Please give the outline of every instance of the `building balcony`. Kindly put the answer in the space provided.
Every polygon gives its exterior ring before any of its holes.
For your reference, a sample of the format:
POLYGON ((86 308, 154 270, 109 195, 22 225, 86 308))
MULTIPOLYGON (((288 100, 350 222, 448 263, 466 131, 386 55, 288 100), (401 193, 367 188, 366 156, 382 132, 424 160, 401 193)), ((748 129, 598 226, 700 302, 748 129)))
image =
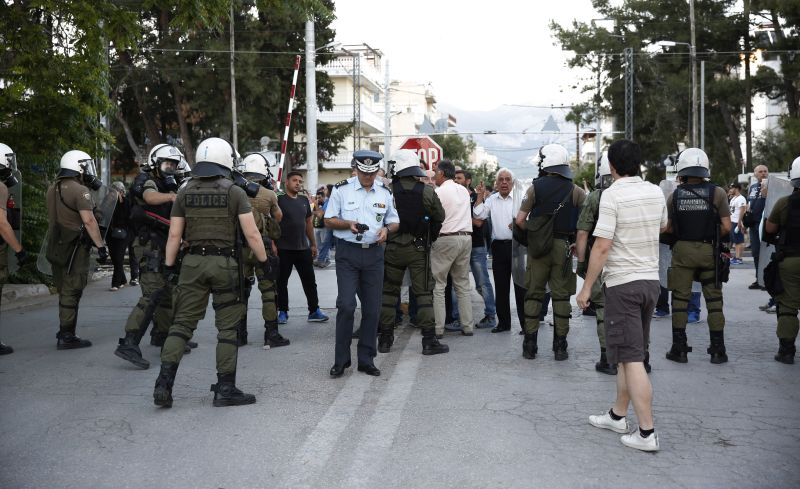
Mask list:
MULTIPOLYGON (((382 83, 384 82, 382 73, 374 68, 368 61, 362 58, 360 65, 360 84, 375 92, 383 92, 384 88, 382 83)), ((329 63, 321 66, 318 69, 327 73, 330 78, 341 77, 353 78, 353 59, 349 57, 341 57, 335 59, 329 63)))
MULTIPOLYGON (((360 111, 360 121, 362 132, 368 133, 379 133, 383 134, 385 130, 385 126, 383 117, 377 114, 370 108, 364 104, 361 104, 360 111)), ((322 111, 318 113, 318 120, 327 123, 353 123, 353 104, 335 105, 332 111, 322 111)))
POLYGON ((329 160, 319 161, 323 169, 334 170, 343 170, 350 169, 353 156, 353 151, 340 151, 336 156, 329 160))

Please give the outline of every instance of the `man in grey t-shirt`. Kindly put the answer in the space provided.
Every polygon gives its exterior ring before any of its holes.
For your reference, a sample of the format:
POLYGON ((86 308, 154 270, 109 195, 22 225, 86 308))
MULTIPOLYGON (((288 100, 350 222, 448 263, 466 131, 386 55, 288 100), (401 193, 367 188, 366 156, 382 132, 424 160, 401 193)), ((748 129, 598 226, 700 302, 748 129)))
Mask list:
POLYGON ((286 192, 278 196, 278 203, 284 216, 280 223, 281 231, 281 238, 277 240, 278 255, 280 260, 279 275, 277 283, 278 323, 285 324, 288 320, 288 282, 293 267, 297 269, 308 304, 308 322, 323 322, 329 319, 320 309, 313 265, 313 260, 317 253, 317 249, 312 222, 312 213, 309 200, 302 194, 303 178, 301 173, 293 171, 287 174, 286 192))

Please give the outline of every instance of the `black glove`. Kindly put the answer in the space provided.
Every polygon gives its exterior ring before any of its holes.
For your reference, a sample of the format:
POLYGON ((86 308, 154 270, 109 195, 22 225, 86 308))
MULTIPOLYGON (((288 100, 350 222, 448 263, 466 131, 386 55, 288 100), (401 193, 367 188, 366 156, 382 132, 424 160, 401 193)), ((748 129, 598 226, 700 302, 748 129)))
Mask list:
POLYGON ((27 263, 30 257, 27 252, 23 249, 18 252, 15 253, 16 258, 17 260, 18 266, 22 267, 23 266, 27 263))
POLYGON ((583 279, 585 279, 586 273, 588 269, 588 261, 584 260, 583 262, 579 261, 577 263, 576 270, 576 274, 582 278, 583 279))
POLYGON ((280 258, 268 255, 266 261, 258 263, 262 274, 260 278, 273 281, 278 279, 278 271, 279 259, 280 258))
POLYGON ((163 275, 165 279, 169 284, 173 285, 177 285, 178 282, 179 272, 177 265, 168 266, 164 264, 163 269, 163 275))
POLYGON ((97 262, 101 265, 105 265, 108 261, 109 255, 108 250, 106 246, 102 246, 97 248, 98 255, 97 262))

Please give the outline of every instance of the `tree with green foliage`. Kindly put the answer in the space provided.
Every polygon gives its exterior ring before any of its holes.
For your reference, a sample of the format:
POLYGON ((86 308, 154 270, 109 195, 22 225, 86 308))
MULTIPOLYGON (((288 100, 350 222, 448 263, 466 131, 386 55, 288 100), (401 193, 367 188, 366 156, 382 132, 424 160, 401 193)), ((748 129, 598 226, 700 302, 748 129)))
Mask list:
POLYGON ((432 135, 431 138, 442 147, 443 158, 448 159, 459 165, 466 165, 469 157, 475 149, 476 143, 470 138, 463 138, 455 133, 450 134, 438 135, 432 135))
MULTIPOLYGON (((100 0, 75 0, 67 2, 51 0, 18 0, 13 2, 0 2, 0 86, 0 141, 10 145, 15 152, 22 173, 23 247, 35 256, 40 247, 47 228, 47 216, 44 197, 46 189, 58 170, 58 163, 62 154, 71 149, 83 150, 95 156, 101 155, 104 144, 111 142, 111 136, 100 123, 100 115, 110 109, 105 52, 106 42, 125 44, 130 41, 135 17, 112 1, 100 0)), ((35 270, 35 263, 22 268, 12 281, 39 282, 47 280, 35 270)))
MULTIPOLYGON (((599 94, 602 102, 597 104, 603 115, 613 121, 615 130, 621 130, 624 124, 624 71, 622 51, 632 47, 634 54, 634 138, 641 146, 647 160, 649 178, 659 179, 663 176, 662 157, 675 152, 679 143, 691 144, 691 65, 687 46, 679 45, 657 49, 657 42, 665 40, 690 43, 689 9, 687 2, 663 2, 652 0, 626 0, 620 3, 607 0, 593 0, 592 4, 604 22, 585 23, 576 21, 566 27, 552 22, 551 28, 555 37, 564 49, 575 53, 567 65, 589 70, 590 76, 583 80, 585 92, 599 94)), ((737 173, 742 161, 739 137, 742 132, 741 118, 747 99, 743 84, 738 78, 740 43, 744 35, 746 26, 734 0, 695 0, 697 58, 706 59, 705 148, 712 162, 712 176, 719 181, 727 181, 737 173)))

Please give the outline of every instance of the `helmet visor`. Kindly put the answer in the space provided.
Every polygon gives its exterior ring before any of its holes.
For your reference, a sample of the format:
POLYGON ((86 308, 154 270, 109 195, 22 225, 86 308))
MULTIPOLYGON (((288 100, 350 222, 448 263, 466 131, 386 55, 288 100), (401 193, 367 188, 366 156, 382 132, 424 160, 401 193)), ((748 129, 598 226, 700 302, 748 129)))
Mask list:
POLYGON ((86 159, 84 160, 79 160, 78 162, 79 166, 83 169, 84 173, 90 175, 97 176, 97 172, 95 163, 93 159, 86 159))
POLYGON ((159 171, 164 175, 174 175, 177 171, 180 163, 180 159, 168 159, 164 158, 159 161, 159 171))
POLYGON ((15 153, 9 153, 5 155, 5 161, 2 162, 9 168, 9 169, 13 171, 18 171, 16 157, 15 153))

